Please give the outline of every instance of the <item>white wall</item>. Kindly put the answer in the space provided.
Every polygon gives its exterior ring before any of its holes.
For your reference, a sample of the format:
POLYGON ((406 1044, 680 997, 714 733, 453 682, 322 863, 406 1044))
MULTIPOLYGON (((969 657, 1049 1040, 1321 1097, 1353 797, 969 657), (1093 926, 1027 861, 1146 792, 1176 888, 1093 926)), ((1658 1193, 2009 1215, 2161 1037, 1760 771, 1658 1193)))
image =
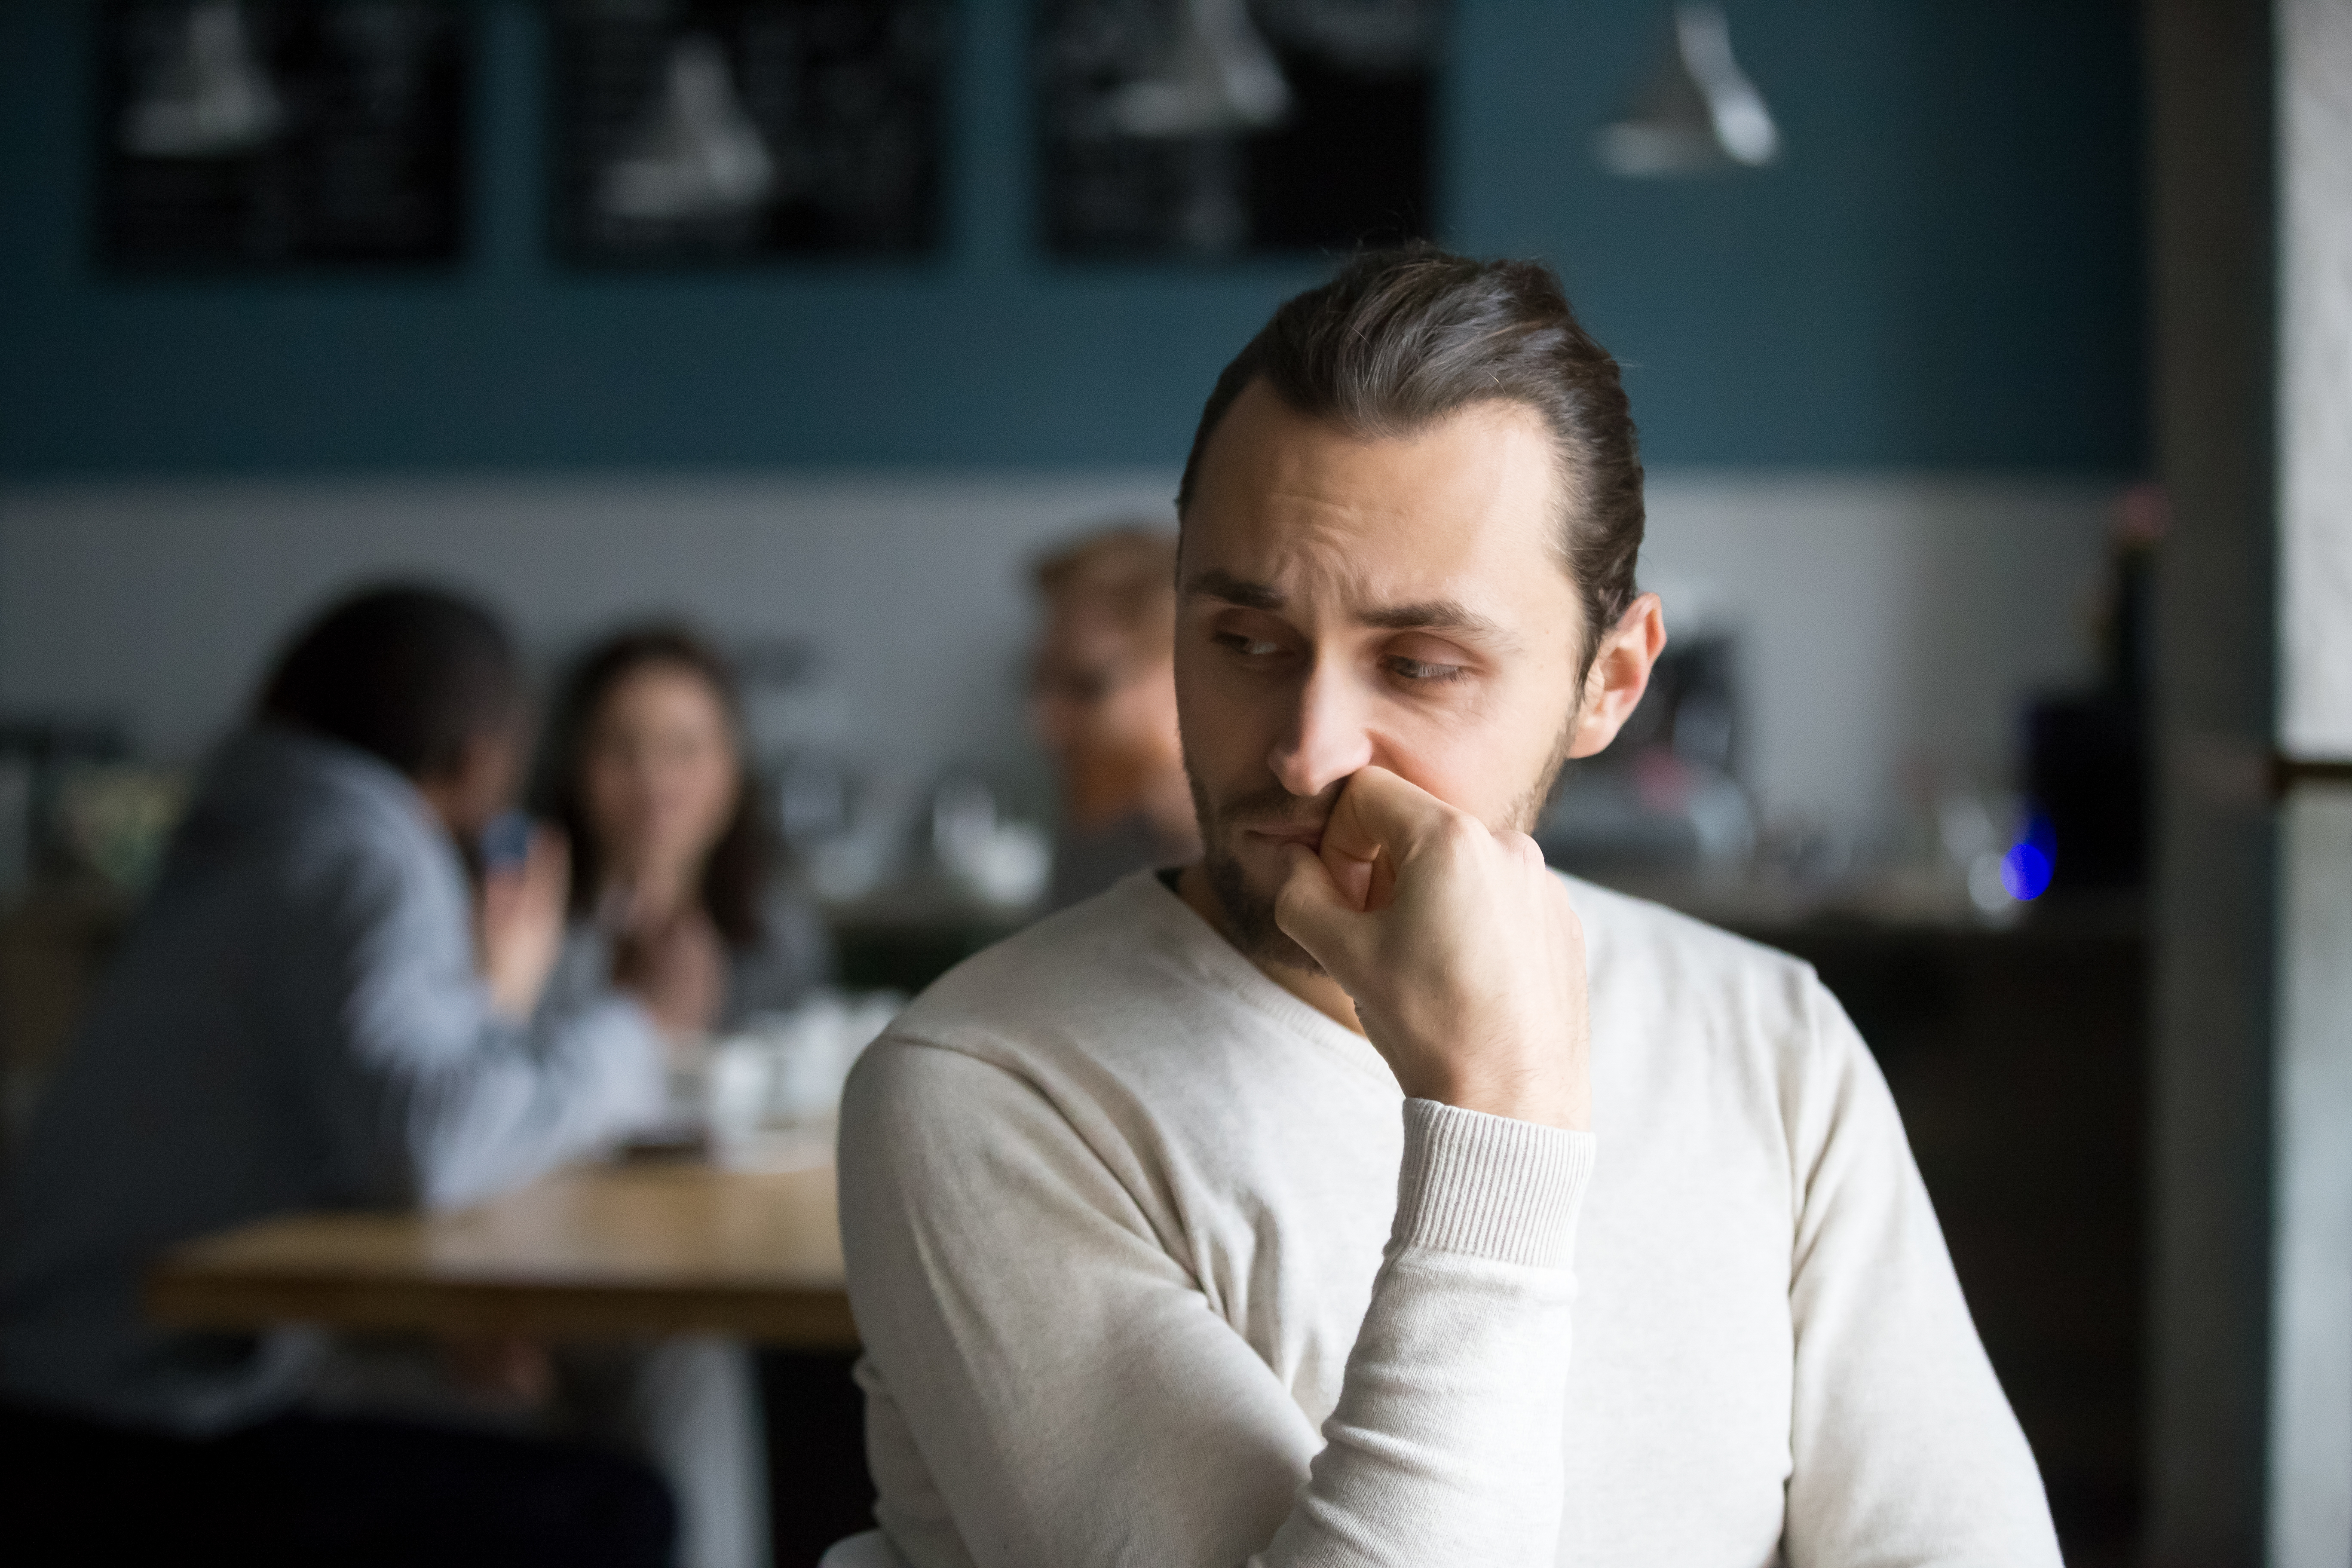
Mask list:
MULTIPOLYGON (((2279 8, 2279 60, 2281 320, 2278 415, 2281 429, 2280 742, 2290 755, 2352 760, 2352 6, 2347 0, 2294 0, 2279 8)), ((2343 1502, 2352 1514, 2352 1490, 2343 1502)))
POLYGON ((0 707, 95 709, 122 717, 144 747, 175 757, 196 752, 245 702, 268 656, 292 623, 343 584, 392 574, 421 574, 476 589, 509 611, 529 647, 548 658, 622 617, 682 611, 725 636, 799 635, 816 648, 865 755, 902 769, 926 770, 942 758, 1005 755, 1026 613, 1021 563, 1038 545, 1097 515, 1172 513, 1166 477, 1113 474, 1007 479, 512 479, 79 487, 0 492, 0 707))
MULTIPOLYGON (((2352 789, 2305 784, 2284 802, 2278 859, 2280 945, 2273 1161, 2275 1198, 2268 1520, 2274 1568, 2315 1568, 2352 1559, 2352 789)), ((2352 0, 2287 0, 2275 9, 2281 254, 2278 395, 2280 479, 2280 749, 2301 760, 2352 760, 2352 0)))
MULTIPOLYGON (((1016 699, 1027 608, 1021 563, 1032 551, 1090 519, 1115 513, 1167 513, 1171 474, 1116 472, 1014 476, 482 479, 41 486, 0 489, 0 709, 99 711, 124 720, 144 749, 188 756, 232 718, 289 624, 340 585, 383 573, 424 573, 475 587, 508 608, 531 647, 547 654, 625 615, 682 609, 726 635, 801 634, 819 650, 860 753, 901 772, 922 773, 950 758, 1007 765, 1023 754, 1016 699)), ((2084 616, 2099 561, 2105 489, 2094 483, 1683 473, 1654 479, 1646 577, 1669 594, 1669 621, 1732 620, 1747 637, 1750 779, 1769 808, 1853 821, 1879 809, 1900 770, 1920 760, 2000 778, 2022 693, 2087 670, 2084 616)))
POLYGON ((2022 700, 2033 691, 2090 679, 2111 485, 2096 482, 1938 478, 1666 474, 1652 482, 1644 578, 1666 596, 1670 636, 1678 600, 1701 620, 1727 619, 1743 633, 1747 771, 1764 808, 1853 824, 1887 806, 1907 775, 1966 776, 1988 787, 2010 784, 2022 700))

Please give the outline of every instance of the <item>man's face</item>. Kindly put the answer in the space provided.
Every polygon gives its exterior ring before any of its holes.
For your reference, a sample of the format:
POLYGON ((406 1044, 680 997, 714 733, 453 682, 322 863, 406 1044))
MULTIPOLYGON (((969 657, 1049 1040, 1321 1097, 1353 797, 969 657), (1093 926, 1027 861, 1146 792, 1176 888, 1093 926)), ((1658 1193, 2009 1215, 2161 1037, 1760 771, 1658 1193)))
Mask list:
POLYGON ((1534 409, 1506 401, 1471 407, 1409 437, 1367 441, 1291 410, 1260 383, 1234 403, 1204 451, 1184 523, 1176 658, 1177 691, 1186 763, 1200 816, 1208 876, 1242 948, 1257 961, 1315 968, 1272 919, 1286 841, 1318 845, 1323 823, 1350 774, 1377 763, 1496 829, 1528 829, 1565 753, 1576 707, 1583 621, 1576 589, 1555 552, 1558 480, 1549 435, 1534 409))
POLYGON ((1068 595, 1052 605, 1033 663, 1030 706, 1033 727, 1061 768, 1066 811, 1084 823, 1102 820, 1129 810, 1153 782, 1171 774, 1178 764, 1177 727, 1168 646, 1163 630, 1156 637, 1082 595, 1068 595))

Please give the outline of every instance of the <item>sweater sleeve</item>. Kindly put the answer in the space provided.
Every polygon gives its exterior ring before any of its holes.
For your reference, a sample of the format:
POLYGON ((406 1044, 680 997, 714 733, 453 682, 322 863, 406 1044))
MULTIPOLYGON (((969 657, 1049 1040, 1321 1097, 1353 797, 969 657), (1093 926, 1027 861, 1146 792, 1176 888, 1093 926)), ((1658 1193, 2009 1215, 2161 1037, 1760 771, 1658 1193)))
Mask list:
POLYGON ((1553 1562, 1559 1527, 1574 1225, 1594 1152, 1591 1137, 1410 1100, 1394 1226, 1333 1413, 1317 1433, 1282 1383, 1153 1236, 1138 1205, 1045 1095, 1004 1068, 936 1047, 888 1037, 860 1062, 844 1108, 840 1195, 852 1300, 864 1342, 882 1523, 916 1568, 1100 1568, 1126 1563, 1182 1568, 1425 1567, 1437 1562, 1529 1568, 1553 1562))
POLYGON ((1891 1095, 1870 1054, 1834 999, 1815 981, 1810 989, 1810 1065, 1791 1118, 1800 1195, 1790 1298, 1796 1334, 1790 1481, 1783 1551, 1791 1568, 2025 1568, 2061 1562, 2037 1467, 1979 1341, 1891 1095))

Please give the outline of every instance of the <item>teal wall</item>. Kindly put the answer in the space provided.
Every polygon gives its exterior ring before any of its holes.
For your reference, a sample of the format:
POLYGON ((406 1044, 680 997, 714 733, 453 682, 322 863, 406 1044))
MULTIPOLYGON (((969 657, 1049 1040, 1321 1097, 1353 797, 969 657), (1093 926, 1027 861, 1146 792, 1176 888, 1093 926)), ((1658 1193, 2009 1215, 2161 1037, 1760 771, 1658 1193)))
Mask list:
MULTIPOLYGON (((0 2, 0 476, 813 465, 1043 466, 1175 463, 1213 373, 1280 298, 1319 275, 1312 259, 1224 267, 1068 267, 1042 258, 1030 240, 1023 0, 962 0, 948 247, 928 264, 614 277, 567 274, 544 246, 542 31, 529 0, 481 0, 472 243, 455 272, 166 280, 107 278, 92 267, 86 196, 93 123, 90 6, 70 0, 0 2)), ((1586 140, 1664 44, 1664 0, 1458 0, 1443 157, 1446 238, 1473 252, 1539 254, 1559 266, 1593 329, 1623 360, 1652 463, 2131 470, 2144 459, 2135 7, 2116 0, 1731 0, 1735 44, 1782 122, 1786 162, 1768 171, 1678 183, 1620 183, 1591 165, 1586 140)))

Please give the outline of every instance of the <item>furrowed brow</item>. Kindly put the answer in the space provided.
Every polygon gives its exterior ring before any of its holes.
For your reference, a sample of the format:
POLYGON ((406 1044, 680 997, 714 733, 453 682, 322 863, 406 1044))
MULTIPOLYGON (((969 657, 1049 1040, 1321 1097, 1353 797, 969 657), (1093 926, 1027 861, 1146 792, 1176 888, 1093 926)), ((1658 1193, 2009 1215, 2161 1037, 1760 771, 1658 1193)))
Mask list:
POLYGON ((1515 647, 1517 640, 1498 623, 1453 601, 1434 601, 1370 608, 1358 614, 1355 617, 1360 625, 1389 630, 1423 630, 1461 634, 1498 647, 1515 647))
MULTIPOLYGON (((1454 601, 1430 601, 1366 609, 1353 617, 1361 626, 1388 630, 1423 630, 1460 635, 1503 652, 1517 647, 1519 640, 1497 622, 1454 601)), ((1286 596, 1268 584, 1246 581, 1221 570, 1213 569, 1195 575, 1182 586, 1184 596, 1209 598, 1249 609, 1278 611, 1286 606, 1286 596)))
POLYGON ((1224 571, 1213 569, 1197 574, 1183 586, 1184 596, 1212 598, 1245 608, 1272 611, 1283 608, 1286 597, 1269 585, 1242 580, 1224 571))

